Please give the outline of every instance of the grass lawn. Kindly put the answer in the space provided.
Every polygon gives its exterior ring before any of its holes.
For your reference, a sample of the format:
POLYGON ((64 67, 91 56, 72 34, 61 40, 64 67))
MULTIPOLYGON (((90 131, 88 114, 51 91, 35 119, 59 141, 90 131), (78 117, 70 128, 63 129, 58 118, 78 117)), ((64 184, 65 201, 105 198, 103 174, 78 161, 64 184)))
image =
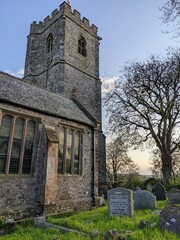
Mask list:
MULTIPOLYGON (((60 234, 58 230, 54 229, 41 229, 34 226, 32 222, 28 222, 18 226, 16 230, 12 233, 2 237, 0 237, 1 240, 8 240, 6 239, 15 240, 68 240, 95 239, 99 240, 104 239, 103 235, 107 230, 112 229, 116 229, 120 234, 120 235, 125 237, 125 240, 180 240, 180 237, 173 233, 165 231, 160 229, 159 224, 159 216, 155 214, 152 214, 153 210, 136 210, 133 218, 125 217, 117 217, 109 216, 107 212, 107 207, 100 208, 94 209, 91 211, 83 212, 79 213, 75 213, 71 215, 66 214, 57 216, 52 216, 48 217, 48 221, 52 223, 67 227, 84 232, 90 234, 94 232, 99 232, 99 237, 88 237, 86 238, 80 235, 72 234, 60 234), (150 221, 151 223, 156 222, 158 223, 154 228, 144 229, 142 230, 137 227, 141 219, 150 221)), ((168 203, 165 201, 161 202, 157 202, 157 209, 161 209, 168 203)))

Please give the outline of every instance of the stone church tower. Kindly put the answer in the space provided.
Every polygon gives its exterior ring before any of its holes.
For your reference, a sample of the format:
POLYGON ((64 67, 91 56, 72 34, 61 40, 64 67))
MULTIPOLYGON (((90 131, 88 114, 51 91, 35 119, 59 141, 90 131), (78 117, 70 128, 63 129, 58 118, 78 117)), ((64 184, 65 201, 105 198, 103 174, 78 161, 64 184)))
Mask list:
POLYGON ((70 5, 64 2, 60 6, 60 8, 53 11, 51 15, 45 18, 43 22, 38 23, 34 22, 32 23, 28 40, 25 69, 24 81, 34 84, 42 88, 64 96, 64 97, 77 99, 81 106, 92 116, 99 122, 99 127, 96 148, 96 154, 99 170, 99 193, 103 194, 103 187, 105 183, 105 173, 106 169, 105 160, 105 138, 102 132, 101 101, 101 82, 99 78, 99 42, 101 39, 97 34, 98 28, 94 25, 90 25, 88 19, 84 18, 81 21, 80 13, 75 10, 72 12, 70 5))

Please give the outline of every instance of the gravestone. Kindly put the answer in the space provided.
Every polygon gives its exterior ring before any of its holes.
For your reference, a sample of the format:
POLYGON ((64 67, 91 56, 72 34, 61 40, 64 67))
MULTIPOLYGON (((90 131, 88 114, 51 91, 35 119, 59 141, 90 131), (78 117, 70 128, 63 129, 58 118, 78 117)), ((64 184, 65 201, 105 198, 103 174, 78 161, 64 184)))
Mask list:
POLYGON ((168 204, 180 204, 180 190, 174 188, 170 190, 167 195, 168 199, 168 204))
POLYGON ((147 191, 140 190, 135 192, 134 193, 134 208, 137 209, 154 209, 156 206, 156 197, 151 193, 147 191))
POLYGON ((165 207, 160 214, 160 224, 161 228, 170 231, 177 233, 175 234, 180 234, 180 206, 172 205, 168 205, 170 206, 165 207))
POLYGON ((154 192, 156 196, 156 200, 159 201, 166 200, 166 196, 165 193, 166 191, 164 186, 160 183, 159 183, 155 186, 154 191, 154 192))
POLYGON ((152 192, 152 190, 153 188, 151 183, 148 183, 146 186, 147 191, 152 192))
POLYGON ((128 189, 122 188, 118 187, 120 188, 115 188, 108 191, 108 211, 110 215, 121 216, 127 216, 132 217, 134 213, 134 206, 133 195, 133 191, 128 189))

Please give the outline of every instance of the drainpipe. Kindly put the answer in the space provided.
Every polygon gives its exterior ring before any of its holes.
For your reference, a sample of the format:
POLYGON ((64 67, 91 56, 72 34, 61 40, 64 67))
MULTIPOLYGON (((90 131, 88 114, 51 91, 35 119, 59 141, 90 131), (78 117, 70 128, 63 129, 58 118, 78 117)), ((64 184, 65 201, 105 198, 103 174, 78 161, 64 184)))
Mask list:
POLYGON ((95 171, 94 173, 95 169, 95 131, 93 126, 92 129, 92 192, 93 202, 93 206, 95 206, 95 191, 94 187, 95 189, 94 183, 95 185, 95 171))

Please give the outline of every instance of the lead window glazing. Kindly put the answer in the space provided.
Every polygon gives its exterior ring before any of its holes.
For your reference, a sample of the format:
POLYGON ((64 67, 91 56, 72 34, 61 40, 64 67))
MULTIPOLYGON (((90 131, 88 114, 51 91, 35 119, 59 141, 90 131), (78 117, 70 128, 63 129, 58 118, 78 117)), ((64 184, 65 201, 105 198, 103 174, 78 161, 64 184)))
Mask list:
POLYGON ((62 128, 59 135, 59 143, 58 162, 58 173, 61 174, 81 175, 82 168, 82 164, 83 144, 83 134, 81 131, 64 128, 62 128))
POLYGON ((36 121, 27 118, 21 117, 5 114, 2 118, 0 129, 0 174, 30 174, 31 170, 33 151, 34 142, 36 126, 36 121))

